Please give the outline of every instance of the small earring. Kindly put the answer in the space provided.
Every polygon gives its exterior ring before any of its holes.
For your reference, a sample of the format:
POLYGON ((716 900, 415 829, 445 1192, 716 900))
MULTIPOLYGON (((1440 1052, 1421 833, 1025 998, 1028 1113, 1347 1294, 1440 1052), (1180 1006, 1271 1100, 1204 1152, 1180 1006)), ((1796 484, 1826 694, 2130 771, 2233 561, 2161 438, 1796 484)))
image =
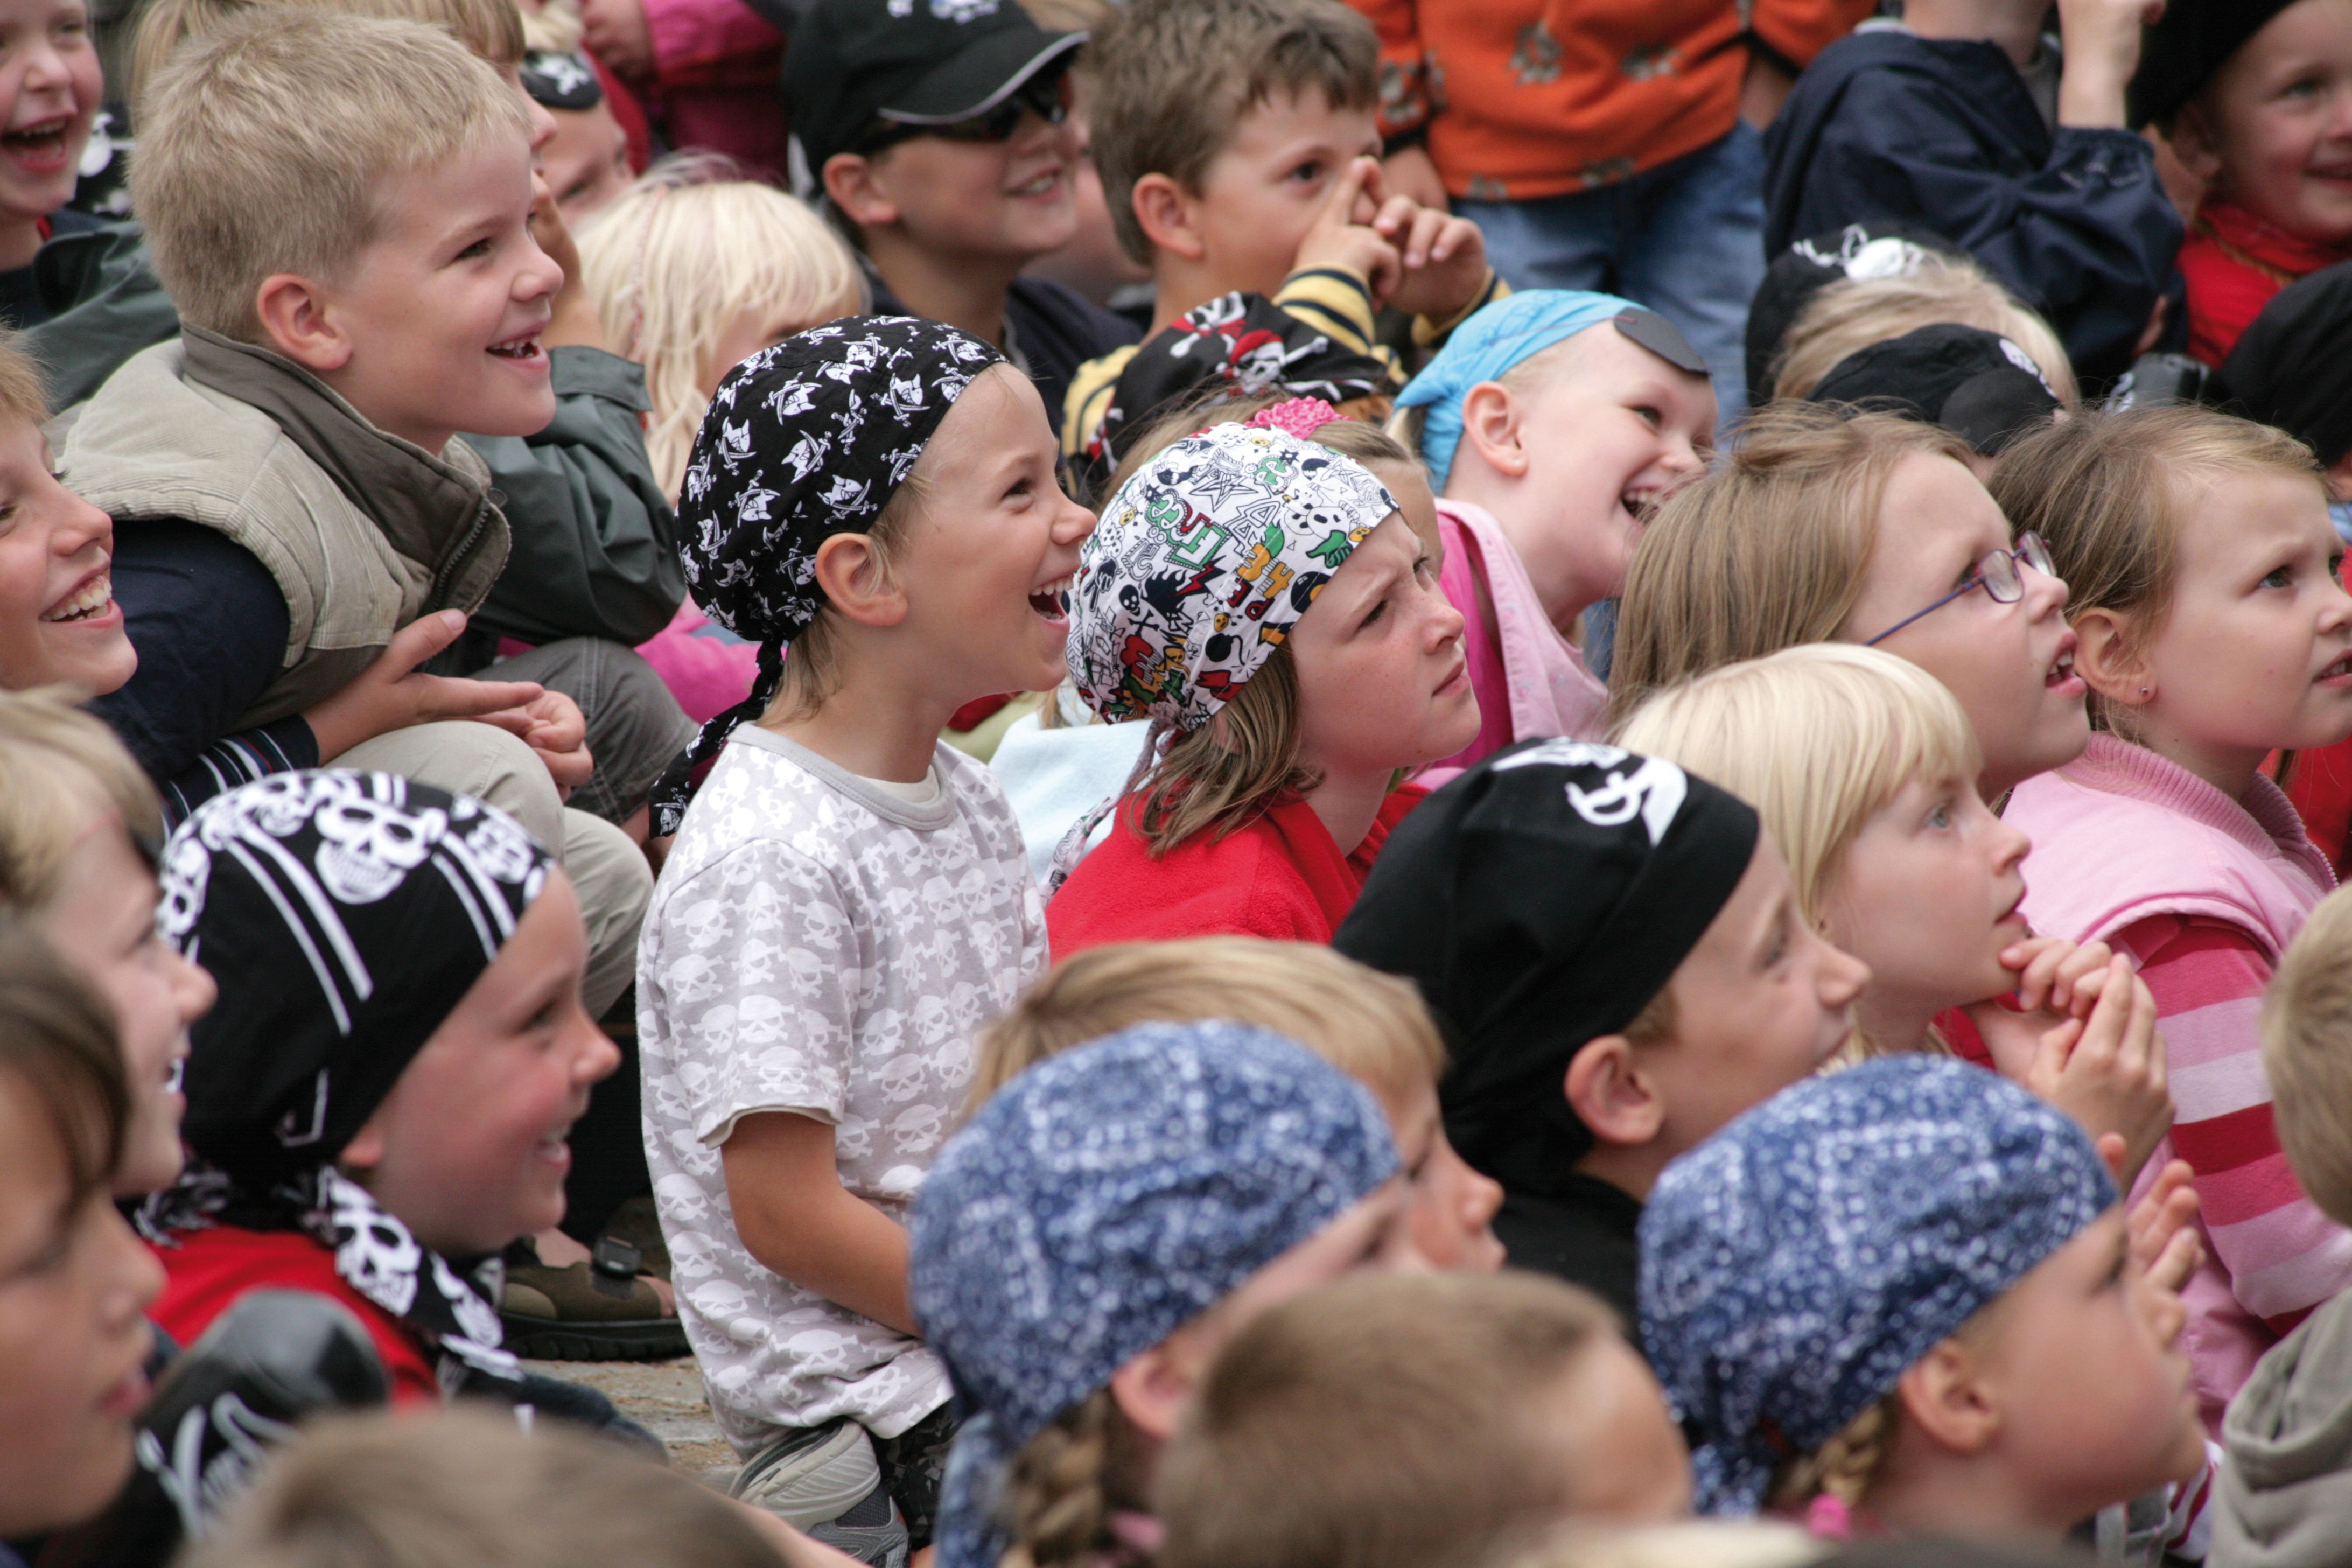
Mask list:
POLYGON ((2139 687, 2139 694, 2144 697, 2150 695, 2151 688, 2146 685, 2139 687))

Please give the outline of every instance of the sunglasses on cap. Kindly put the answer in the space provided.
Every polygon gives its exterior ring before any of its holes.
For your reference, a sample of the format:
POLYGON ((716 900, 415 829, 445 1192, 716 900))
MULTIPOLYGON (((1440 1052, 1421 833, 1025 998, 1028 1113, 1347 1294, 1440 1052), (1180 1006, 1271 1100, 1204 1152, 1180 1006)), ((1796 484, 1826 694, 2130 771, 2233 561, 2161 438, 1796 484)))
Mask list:
POLYGON ((859 140, 852 151, 869 157, 891 146, 924 135, 969 143, 1001 143, 1012 140, 1025 115, 1033 113, 1048 125, 1063 124, 1068 110, 1067 71, 1043 72, 1019 86, 992 110, 967 119, 936 125, 879 120, 859 140))

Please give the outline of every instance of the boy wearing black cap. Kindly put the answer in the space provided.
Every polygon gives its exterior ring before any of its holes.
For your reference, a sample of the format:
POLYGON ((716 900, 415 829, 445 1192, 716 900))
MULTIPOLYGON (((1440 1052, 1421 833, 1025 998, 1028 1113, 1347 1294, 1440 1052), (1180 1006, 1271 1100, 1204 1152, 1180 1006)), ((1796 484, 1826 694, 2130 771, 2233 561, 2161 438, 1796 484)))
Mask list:
POLYGON ((1586 1286, 1634 1322, 1640 1208, 1663 1167, 1743 1110, 1819 1068, 1850 1035, 1849 1006, 1869 976, 1861 963, 1828 944, 1800 915, 1786 867, 1751 807, 1669 763, 1590 742, 1533 742, 1494 755, 1433 795, 1396 829, 1334 946, 1347 956, 1414 981, 1449 1037, 1454 1066, 1440 1089, 1447 1132, 1465 1159, 1505 1186, 1495 1225, 1513 1263, 1586 1286))
POLYGON ((2050 0, 1910 0, 1900 21, 1872 22, 1823 51, 1805 71, 1765 138, 1766 254, 1776 257, 1794 240, 1861 220, 1916 223, 1957 243, 2056 326, 2079 373, 2088 380, 2120 375, 2162 328, 2159 303, 2170 285, 2183 227, 2157 175, 2151 147, 2126 129, 2125 89, 2138 60, 2147 0, 2060 0, 2055 11, 2066 42, 2063 66, 2042 29, 2053 12, 2050 0))
POLYGON ((1972 462, 1981 475, 1990 473, 1990 463, 2016 436, 2047 419, 2063 406, 2032 358, 2019 345, 1998 334, 1958 323, 1937 323, 1864 348, 1841 361, 1807 397, 1808 402, 1853 405, 1944 427, 1967 440, 1981 463, 1972 462))
POLYGON ((2352 6, 2342 0, 2174 0, 2149 32, 2145 58, 2131 85, 2133 123, 2151 121, 2167 135, 2180 163, 2205 189, 2179 261, 2188 282, 2189 352, 2206 363, 2220 367, 2249 324, 2283 286, 2352 255, 2352 132, 2339 108, 2352 79, 2352 6))
POLYGON ((995 345, 1037 383, 1056 427, 1071 374, 1084 362, 1137 339, 1134 326, 1056 283, 1019 275, 1028 263, 1067 244, 1077 232, 1076 129, 1066 122, 1067 71, 1086 35, 1041 29, 1013 0, 818 0, 794 31, 783 74, 795 134, 811 175, 875 274, 875 311, 918 315, 959 327, 995 345))

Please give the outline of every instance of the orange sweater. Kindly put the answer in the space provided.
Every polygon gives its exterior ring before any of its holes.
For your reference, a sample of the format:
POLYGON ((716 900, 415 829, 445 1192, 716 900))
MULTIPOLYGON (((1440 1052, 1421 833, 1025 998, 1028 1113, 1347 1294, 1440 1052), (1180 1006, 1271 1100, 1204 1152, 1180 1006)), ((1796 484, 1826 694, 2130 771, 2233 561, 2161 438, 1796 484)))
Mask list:
POLYGON ((1381 113, 1383 134, 1393 137, 1426 128, 1429 151, 1451 194, 1474 200, 1518 200, 1555 195, 1610 184, 1697 150, 1728 133, 1735 121, 1752 36, 1797 68, 1876 10, 1875 0, 1350 0, 1374 24, 1381 41, 1381 113))

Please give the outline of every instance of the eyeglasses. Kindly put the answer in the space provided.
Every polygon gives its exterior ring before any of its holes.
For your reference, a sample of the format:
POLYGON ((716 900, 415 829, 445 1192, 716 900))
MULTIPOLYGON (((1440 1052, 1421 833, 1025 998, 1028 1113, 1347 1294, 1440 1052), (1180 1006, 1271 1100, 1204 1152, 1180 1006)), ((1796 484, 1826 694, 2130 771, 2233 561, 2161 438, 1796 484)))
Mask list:
POLYGON ((1967 581, 1932 604, 1865 641, 1864 647, 1874 646, 1937 609, 1980 587, 1994 603, 2015 604, 2022 597, 2023 584, 2020 565, 2029 566, 2046 578, 2057 575, 2045 542, 2036 534, 2029 532, 2018 537, 2015 550, 1996 549, 1982 556, 1967 581))
POLYGON ((1012 140, 1026 113, 1034 113, 1050 126, 1062 124, 1067 115, 1066 72, 1053 72, 1044 79, 1034 78, 1015 89, 992 110, 968 119, 936 125, 892 121, 878 121, 856 144, 856 151, 867 158, 902 142, 921 136, 934 136, 951 141, 978 143, 1000 143, 1012 140))

